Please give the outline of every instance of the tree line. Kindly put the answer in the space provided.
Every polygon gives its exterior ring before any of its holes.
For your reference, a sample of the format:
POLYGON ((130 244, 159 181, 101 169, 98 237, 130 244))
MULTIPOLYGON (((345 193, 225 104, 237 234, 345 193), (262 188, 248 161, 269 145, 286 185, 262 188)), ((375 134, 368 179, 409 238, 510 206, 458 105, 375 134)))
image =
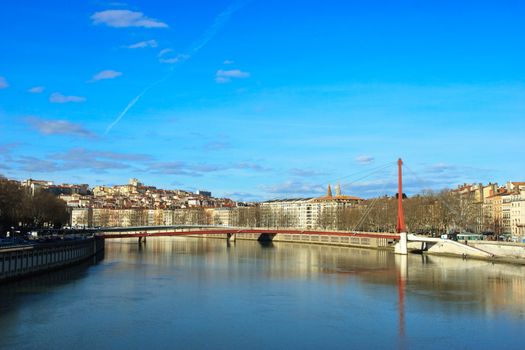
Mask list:
POLYGON ((25 231, 37 228, 58 228, 68 223, 69 219, 69 214, 65 202, 51 194, 43 191, 38 191, 33 195, 29 192, 27 188, 23 188, 20 183, 0 177, 0 236, 13 229, 18 230, 25 231))
MULTIPOLYGON (((450 190, 443 190, 438 192, 427 191, 403 200, 406 226, 409 232, 433 234, 437 235, 449 232, 452 230, 459 231, 479 232, 492 229, 483 220, 482 203, 476 202, 473 195, 460 195, 450 190)), ((395 232, 397 221, 397 198, 385 196, 366 200, 356 205, 349 206, 339 205, 325 207, 320 212, 317 218, 312 224, 312 229, 326 229, 355 231, 389 232, 395 232)), ((237 226, 268 227, 298 227, 298 215, 290 210, 270 210, 261 206, 254 207, 239 208, 233 218, 233 224, 237 226)))

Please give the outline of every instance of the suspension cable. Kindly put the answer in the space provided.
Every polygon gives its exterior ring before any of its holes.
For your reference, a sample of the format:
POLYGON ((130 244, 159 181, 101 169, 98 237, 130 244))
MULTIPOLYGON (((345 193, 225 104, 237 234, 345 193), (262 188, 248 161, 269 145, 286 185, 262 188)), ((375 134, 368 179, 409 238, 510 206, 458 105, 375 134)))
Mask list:
MULTIPOLYGON (((441 202, 442 202, 447 209, 458 217, 460 218, 459 222, 465 229, 467 226, 465 220, 464 220, 462 215, 456 210, 449 205, 444 199, 439 196, 435 197, 441 202)), ((415 172, 411 170, 412 169, 405 164, 404 163, 405 168, 419 181, 422 182, 424 181, 420 178, 418 176, 415 172)))
MULTIPOLYGON (((377 201, 382 197, 378 196, 377 197, 373 199, 372 203, 370 203, 361 218, 358 222, 354 228, 354 231, 358 231, 356 230, 363 224, 365 220, 372 210, 377 202, 377 201)), ((387 182, 385 182, 382 187, 381 192, 385 192, 384 191, 387 185, 387 182)))
MULTIPOLYGON (((334 183, 341 180, 357 175, 364 174, 364 175, 351 181, 346 184, 351 185, 356 183, 368 177, 378 173, 387 168, 395 164, 395 162, 388 162, 370 169, 367 169, 356 172, 337 178, 333 179, 332 181, 328 181, 328 183, 334 183)), ((323 183, 317 183, 313 185, 316 187, 318 186, 321 187, 325 184, 323 183)), ((291 194, 289 193, 284 199, 290 199, 291 194)))
POLYGON ((367 169, 353 173, 331 180, 333 181, 328 181, 334 183, 341 180, 357 175, 364 173, 365 175, 349 183, 354 183, 363 179, 371 175, 395 164, 395 162, 389 162, 376 167, 375 167, 371 169, 367 169))

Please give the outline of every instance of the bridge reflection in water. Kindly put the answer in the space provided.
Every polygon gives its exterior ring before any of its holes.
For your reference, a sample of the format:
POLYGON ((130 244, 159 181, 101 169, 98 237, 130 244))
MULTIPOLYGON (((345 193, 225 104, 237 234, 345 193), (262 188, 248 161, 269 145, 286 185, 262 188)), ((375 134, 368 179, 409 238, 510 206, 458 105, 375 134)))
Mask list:
POLYGON ((44 343, 51 348, 68 348, 85 349, 117 347, 148 348, 305 348, 444 348, 519 348, 525 312, 525 267, 493 264, 489 262, 417 255, 395 256, 392 251, 276 242, 238 241, 227 246, 224 240, 186 237, 158 237, 141 246, 128 239, 107 240, 105 261, 88 268, 88 273, 75 274, 70 281, 49 282, 46 288, 35 290, 21 284, 6 285, 0 292, 0 348, 35 348, 44 343), (17 302, 4 303, 2 297, 7 294, 17 302))
POLYGON ((192 236, 218 238, 223 238, 233 242, 239 239, 265 241, 295 242, 349 246, 354 246, 372 248, 391 248, 399 238, 399 234, 389 233, 346 231, 306 230, 287 228, 232 227, 201 225, 176 225, 174 226, 156 226, 100 228, 96 230, 97 236, 107 239, 132 238, 138 238, 139 243, 145 242, 148 237, 165 237, 192 236))
POLYGON ((128 257, 133 260, 137 253, 142 261, 158 265, 167 265, 184 266, 193 262, 204 263, 212 269, 199 271, 205 275, 211 274, 216 267, 227 268, 229 275, 233 277, 243 271, 243 266, 253 263, 264 264, 265 275, 273 279, 296 279, 305 280, 330 277, 335 282, 347 283, 349 278, 358 278, 370 284, 394 287, 399 304, 404 304, 405 293, 415 293, 418 298, 429 301, 436 299, 453 304, 460 301, 462 309, 487 313, 493 313, 505 310, 517 315, 525 316, 525 267, 519 265, 499 264, 478 260, 461 260, 456 258, 424 255, 395 255, 391 251, 349 247, 307 245, 284 242, 262 242, 238 241, 225 252, 225 241, 214 239, 185 237, 159 237, 147 241, 147 245, 141 246, 126 239, 110 240, 105 252, 110 256, 128 257))

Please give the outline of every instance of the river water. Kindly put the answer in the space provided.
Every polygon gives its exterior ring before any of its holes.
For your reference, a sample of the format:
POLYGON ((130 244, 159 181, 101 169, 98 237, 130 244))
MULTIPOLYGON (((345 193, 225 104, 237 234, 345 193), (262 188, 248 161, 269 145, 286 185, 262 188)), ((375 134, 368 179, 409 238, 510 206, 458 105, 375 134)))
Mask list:
POLYGON ((160 349, 169 348, 192 349, 358 349, 444 349, 525 349, 525 267, 470 260, 412 255, 404 258, 385 251, 285 243, 262 244, 254 241, 238 241, 229 245, 225 240, 175 237, 171 238, 151 238, 140 247, 135 240, 107 241, 104 260, 79 266, 0 286, 0 349, 160 349))

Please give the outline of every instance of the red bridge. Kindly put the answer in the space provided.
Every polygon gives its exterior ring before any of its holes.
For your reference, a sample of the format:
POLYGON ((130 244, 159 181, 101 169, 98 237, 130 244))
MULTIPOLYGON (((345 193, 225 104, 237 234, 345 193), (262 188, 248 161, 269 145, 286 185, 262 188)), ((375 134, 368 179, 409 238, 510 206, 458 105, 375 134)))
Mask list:
POLYGON ((147 237, 192 236, 223 238, 232 241, 239 239, 266 241, 274 241, 293 242, 327 244, 349 246, 357 246, 373 248, 385 248, 390 247, 400 239, 399 234, 391 233, 359 232, 304 230, 285 228, 253 228, 231 227, 209 226, 198 226, 180 225, 178 226, 156 226, 134 227, 110 228, 99 228, 96 235, 107 239, 126 238, 138 238, 140 242, 145 241, 147 237))
POLYGON ((350 237, 384 238, 394 240, 399 240, 399 234, 393 233, 360 232, 340 231, 330 231, 304 230, 285 228, 248 228, 232 227, 210 226, 179 225, 177 226, 155 226, 99 228, 97 236, 110 239, 113 238, 134 238, 164 236, 212 235, 256 234, 273 235, 280 234, 303 235, 337 236, 350 237))

